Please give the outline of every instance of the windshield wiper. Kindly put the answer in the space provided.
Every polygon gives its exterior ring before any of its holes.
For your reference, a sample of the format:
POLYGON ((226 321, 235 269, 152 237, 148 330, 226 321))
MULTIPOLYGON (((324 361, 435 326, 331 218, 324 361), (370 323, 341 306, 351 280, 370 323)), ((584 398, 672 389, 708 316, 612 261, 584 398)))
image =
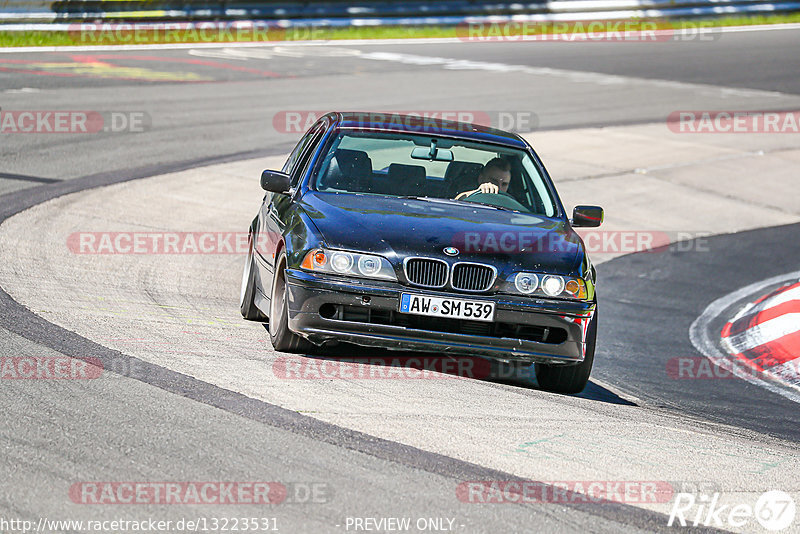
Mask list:
POLYGON ((406 195, 408 196, 399 196, 396 198, 419 200, 445 204, 470 205, 496 209, 498 210, 515 212, 518 210, 513 210, 506 208, 489 204, 459 200, 436 197, 420 196, 406 195))
POLYGON ((514 209, 496 205, 492 204, 488 204, 479 202, 473 202, 465 200, 453 200, 461 204, 470 204, 474 206, 479 206, 487 208, 492 208, 497 210, 510 212, 517 213, 525 213, 514 209))

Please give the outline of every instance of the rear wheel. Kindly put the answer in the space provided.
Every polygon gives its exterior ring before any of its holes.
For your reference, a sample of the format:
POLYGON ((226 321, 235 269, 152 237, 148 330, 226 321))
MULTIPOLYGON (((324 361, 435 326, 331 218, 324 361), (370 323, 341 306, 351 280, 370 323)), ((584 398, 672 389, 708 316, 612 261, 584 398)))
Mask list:
POLYGON ((288 326, 288 302, 285 275, 286 257, 283 251, 279 256, 276 264, 271 296, 269 332, 273 347, 276 351, 294 353, 308 353, 315 347, 311 343, 291 331, 288 326))
POLYGON ((572 394, 580 393, 585 387, 589 379, 593 363, 596 342, 597 328, 597 309, 590 323, 587 332, 585 357, 582 363, 574 365, 558 365, 536 364, 535 373, 538 384, 544 390, 557 393, 572 394))
POLYGON ((240 297, 240 311, 243 317, 248 320, 259 321, 263 322, 267 321, 266 316, 255 306, 254 299, 256 289, 255 286, 255 274, 253 248, 253 236, 251 232, 249 239, 249 248, 242 277, 240 297))

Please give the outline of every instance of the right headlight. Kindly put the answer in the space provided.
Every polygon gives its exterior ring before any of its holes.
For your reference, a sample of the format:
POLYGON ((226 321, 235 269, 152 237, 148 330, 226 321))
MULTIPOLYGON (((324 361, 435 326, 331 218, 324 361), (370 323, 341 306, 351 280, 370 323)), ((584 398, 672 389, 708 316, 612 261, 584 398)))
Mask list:
POLYGON ((301 264, 301 268, 305 270, 350 276, 376 279, 397 280, 394 270, 388 260, 381 256, 342 250, 332 250, 317 248, 310 251, 306 254, 301 264))
POLYGON ((507 293, 556 298, 568 298, 582 300, 587 300, 593 297, 593 285, 579 277, 571 277, 553 274, 526 272, 518 272, 513 274, 507 279, 504 289, 507 293))

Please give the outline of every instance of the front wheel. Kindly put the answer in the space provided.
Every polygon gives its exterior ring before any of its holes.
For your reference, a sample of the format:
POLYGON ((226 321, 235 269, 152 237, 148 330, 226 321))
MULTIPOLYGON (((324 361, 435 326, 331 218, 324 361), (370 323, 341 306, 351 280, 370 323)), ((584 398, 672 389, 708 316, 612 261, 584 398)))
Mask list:
POLYGON ((242 277, 240 297, 240 311, 243 317, 248 320, 266 322, 267 318, 255 305, 254 298, 256 289, 255 286, 255 275, 253 245, 253 236, 251 232, 249 239, 249 248, 242 277))
POLYGON ((271 297, 269 333, 273 347, 276 351, 294 353, 307 353, 313 349, 313 345, 290 330, 288 326, 288 303, 286 283, 285 279, 286 255, 282 252, 276 262, 271 297))
POLYGON ((580 393, 585 387, 589 379, 593 363, 596 342, 597 328, 597 309, 590 322, 587 333, 585 358, 581 363, 574 365, 558 365, 536 364, 535 369, 536 378, 541 389, 555 393, 572 394, 580 393))

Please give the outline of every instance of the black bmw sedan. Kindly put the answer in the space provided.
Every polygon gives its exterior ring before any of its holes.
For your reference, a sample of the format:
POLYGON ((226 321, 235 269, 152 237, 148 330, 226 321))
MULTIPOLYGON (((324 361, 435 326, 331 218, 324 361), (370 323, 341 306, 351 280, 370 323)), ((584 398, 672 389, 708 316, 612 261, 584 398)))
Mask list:
POLYGON ((351 112, 327 114, 309 129, 293 150, 281 171, 264 170, 260 183, 267 193, 250 230, 250 246, 242 281, 241 312, 246 319, 267 322, 274 350, 300 353, 336 341, 383 348, 476 356, 521 364, 535 364, 537 382, 545 390, 568 393, 580 392, 588 381, 593 361, 597 328, 596 273, 574 226, 598 226, 604 217, 601 207, 577 206, 569 219, 545 168, 532 147, 518 135, 477 125, 411 116, 351 112))

